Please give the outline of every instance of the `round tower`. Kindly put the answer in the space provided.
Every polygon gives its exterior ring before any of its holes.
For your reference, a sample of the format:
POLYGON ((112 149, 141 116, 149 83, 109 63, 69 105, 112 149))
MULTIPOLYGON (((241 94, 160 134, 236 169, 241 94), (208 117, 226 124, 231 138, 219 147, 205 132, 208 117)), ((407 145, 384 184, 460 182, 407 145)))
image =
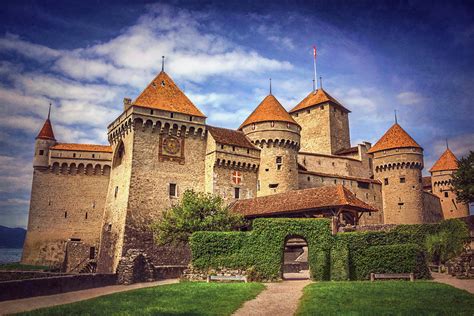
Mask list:
POLYGON ((373 154, 374 173, 374 177, 382 183, 383 215, 385 224, 417 224, 423 222, 423 189, 422 180, 423 158, 423 149, 416 142, 399 124, 395 123, 383 136, 368 152, 373 154))
POLYGON ((453 189, 452 182, 454 173, 458 168, 458 161, 455 155, 448 147, 446 150, 435 163, 430 170, 432 186, 432 193, 439 197, 444 219, 464 217, 469 215, 469 207, 466 203, 457 202, 457 197, 456 193, 453 189))
POLYGON ((57 143, 55 138, 50 118, 51 105, 48 112, 48 116, 43 126, 35 140, 35 148, 33 164, 33 168, 49 168, 49 149, 57 143))
POLYGON ((239 129, 257 146, 261 147, 259 170, 257 188, 257 196, 262 196, 290 191, 298 189, 298 176, 297 155, 300 143, 300 127, 293 119, 274 96, 271 94, 266 97, 242 124, 239 129))

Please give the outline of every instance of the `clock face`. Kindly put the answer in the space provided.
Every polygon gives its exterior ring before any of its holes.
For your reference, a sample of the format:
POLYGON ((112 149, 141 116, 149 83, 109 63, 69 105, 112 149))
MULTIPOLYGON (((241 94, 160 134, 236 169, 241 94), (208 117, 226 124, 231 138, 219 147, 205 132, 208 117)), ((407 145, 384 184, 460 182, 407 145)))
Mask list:
POLYGON ((179 153, 181 145, 180 146, 180 141, 179 139, 175 137, 169 136, 163 140, 163 148, 166 153, 171 155, 175 155, 179 153))

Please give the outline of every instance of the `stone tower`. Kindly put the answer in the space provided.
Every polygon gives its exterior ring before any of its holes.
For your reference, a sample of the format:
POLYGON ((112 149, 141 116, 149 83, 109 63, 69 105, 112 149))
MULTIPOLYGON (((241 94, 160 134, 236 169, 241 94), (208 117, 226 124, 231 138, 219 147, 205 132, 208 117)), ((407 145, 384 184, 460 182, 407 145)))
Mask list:
POLYGON ((44 169, 49 167, 49 149, 56 144, 56 141, 50 119, 50 114, 51 106, 48 112, 48 116, 46 120, 43 125, 43 126, 35 140, 35 148, 33 164, 34 168, 44 169))
POLYGON ((262 196, 290 191, 298 189, 298 178, 297 155, 300 144, 300 127, 273 95, 269 94, 257 107, 242 124, 239 129, 257 146, 261 148, 257 187, 257 196, 262 196))
POLYGON ((289 112, 293 118, 301 127, 301 152, 325 154, 336 154, 338 151, 350 148, 350 140, 349 123, 348 114, 351 112, 321 88, 313 91, 289 112))
POLYGON ((469 208, 467 204, 457 202, 456 200, 457 196, 453 189, 452 184, 453 174, 458 168, 458 161, 456 157, 448 147, 444 153, 443 153, 430 170, 431 175, 432 191, 440 200, 444 218, 446 219, 453 218, 464 217, 469 215, 469 208))
POLYGON ((395 123, 368 152, 373 154, 374 173, 374 177, 382 183, 382 192, 384 219, 384 224, 417 224, 423 222, 423 191, 422 180, 423 158, 423 149, 416 142, 399 124, 395 123))

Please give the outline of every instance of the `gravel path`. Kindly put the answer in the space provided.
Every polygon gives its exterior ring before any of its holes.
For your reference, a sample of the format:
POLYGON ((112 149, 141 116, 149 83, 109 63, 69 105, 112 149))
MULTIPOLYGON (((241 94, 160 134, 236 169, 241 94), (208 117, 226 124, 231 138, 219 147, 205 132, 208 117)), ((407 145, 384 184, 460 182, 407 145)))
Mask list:
POLYGON ((277 316, 293 315, 296 311, 300 299, 303 293, 302 291, 305 286, 312 282, 309 280, 290 280, 277 283, 269 283, 265 284, 267 288, 254 299, 245 303, 234 315, 238 316, 257 315, 266 315, 277 316))
POLYGON ((433 281, 450 285, 457 288, 465 290, 473 294, 474 294, 474 279, 458 279, 450 275, 446 274, 436 273, 432 272, 433 281))
POLYGON ((23 312, 46 307, 71 303, 110 294, 143 288, 175 283, 179 283, 178 279, 172 279, 168 280, 142 283, 137 283, 130 285, 117 285, 95 288, 84 290, 64 293, 46 296, 40 296, 34 297, 0 302, 0 315, 2 315, 23 312))

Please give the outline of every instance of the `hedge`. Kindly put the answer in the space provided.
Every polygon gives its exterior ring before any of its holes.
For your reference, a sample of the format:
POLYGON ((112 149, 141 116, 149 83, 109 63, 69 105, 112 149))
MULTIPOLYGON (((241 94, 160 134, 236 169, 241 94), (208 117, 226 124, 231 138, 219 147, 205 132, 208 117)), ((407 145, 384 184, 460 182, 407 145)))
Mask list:
POLYGON ((266 280, 276 280, 281 278, 284 247, 288 238, 299 237, 306 239, 309 251, 308 258, 312 280, 363 280, 369 277, 370 272, 415 272, 418 278, 429 278, 429 273, 425 258, 425 241, 426 237, 444 230, 450 232, 462 230, 467 233, 466 224, 458 220, 447 220, 439 224, 401 225, 387 232, 379 231, 340 233, 335 236, 331 235, 330 220, 326 219, 262 218, 253 221, 253 229, 249 232, 195 232, 190 239, 193 266, 202 270, 226 268, 247 270, 254 278, 266 280))

